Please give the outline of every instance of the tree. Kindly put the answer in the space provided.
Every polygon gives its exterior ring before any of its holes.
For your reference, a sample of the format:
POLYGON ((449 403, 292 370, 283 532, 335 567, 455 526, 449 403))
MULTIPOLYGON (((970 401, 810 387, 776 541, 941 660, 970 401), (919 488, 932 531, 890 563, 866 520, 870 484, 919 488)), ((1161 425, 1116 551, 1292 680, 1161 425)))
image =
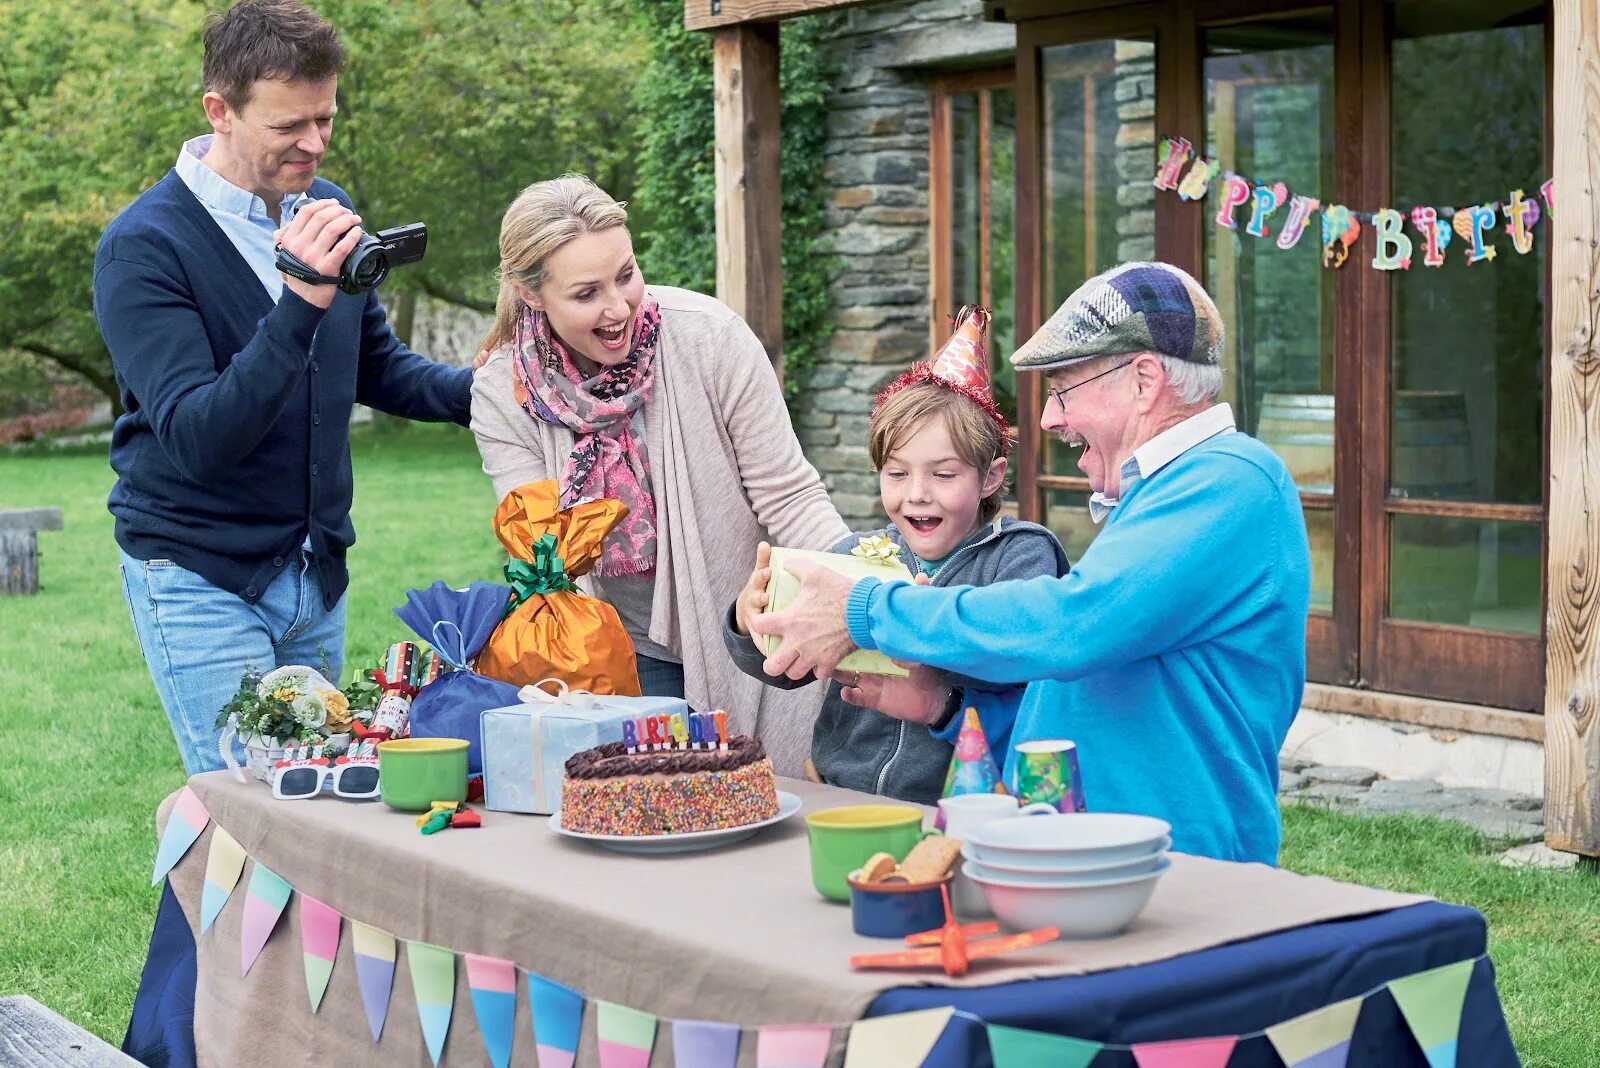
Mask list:
MULTIPOLYGON (((481 308, 493 305, 500 219, 507 204, 527 183, 571 170, 586 172, 619 197, 630 196, 639 120, 631 105, 634 73, 644 62, 641 29, 621 0, 502 0, 494 4, 421 1, 383 5, 359 0, 325 0, 312 4, 339 28, 350 59, 339 89, 340 114, 323 174, 346 188, 373 229, 421 219, 430 227, 429 249, 423 263, 395 273, 383 287, 386 297, 421 291, 481 308)), ((200 104, 200 26, 207 7, 190 0, 83 0, 71 5, 36 5, 23 0, 0 0, 0 16, 11 35, 0 42, 0 234, 0 347, 35 353, 82 375, 116 403, 115 379, 91 311, 94 244, 115 213, 167 171, 183 141, 207 130, 200 104)))

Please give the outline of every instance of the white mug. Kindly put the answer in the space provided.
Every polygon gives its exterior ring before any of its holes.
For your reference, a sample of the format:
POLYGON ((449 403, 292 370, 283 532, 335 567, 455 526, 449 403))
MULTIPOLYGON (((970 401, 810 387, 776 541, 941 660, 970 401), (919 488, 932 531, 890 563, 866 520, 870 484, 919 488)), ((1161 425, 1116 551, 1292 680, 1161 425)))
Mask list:
MULTIPOLYGON (((1014 796, 996 793, 971 793, 942 798, 938 802, 944 821, 944 835, 964 841, 972 829, 995 820, 1027 815, 1054 813, 1058 811, 1055 806, 1045 802, 1038 802, 1020 808, 1014 796)), ((952 907, 957 914, 965 918, 992 916, 981 888, 972 882, 959 868, 951 885, 952 907)))

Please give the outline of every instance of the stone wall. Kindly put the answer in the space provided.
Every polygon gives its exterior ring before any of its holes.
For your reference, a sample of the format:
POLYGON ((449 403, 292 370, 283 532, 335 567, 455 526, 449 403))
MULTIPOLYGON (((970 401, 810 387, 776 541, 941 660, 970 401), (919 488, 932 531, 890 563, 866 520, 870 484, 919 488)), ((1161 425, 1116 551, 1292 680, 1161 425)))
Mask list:
POLYGON ((933 67, 1007 59, 1014 45, 1013 27, 982 22, 982 0, 901 0, 895 3, 848 10, 831 39, 841 73, 830 96, 826 175, 830 193, 828 231, 836 264, 829 280, 835 330, 811 375, 806 395, 796 407, 796 428, 807 455, 822 473, 837 509, 853 529, 881 522, 877 482, 866 452, 867 423, 875 393, 914 360, 928 358, 930 314, 928 225, 929 79, 933 67))

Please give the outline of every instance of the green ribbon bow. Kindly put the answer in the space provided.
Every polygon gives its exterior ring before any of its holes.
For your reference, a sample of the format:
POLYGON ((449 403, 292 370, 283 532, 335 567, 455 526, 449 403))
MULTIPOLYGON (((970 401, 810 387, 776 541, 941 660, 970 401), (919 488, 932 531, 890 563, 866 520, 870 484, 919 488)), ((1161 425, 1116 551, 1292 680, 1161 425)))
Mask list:
POLYGON ((508 613, 533 595, 544 595, 559 591, 576 592, 578 588, 565 571, 564 561, 557 553, 557 540, 554 534, 545 533, 532 544, 533 562, 510 559, 504 569, 506 579, 513 589, 512 599, 507 609, 508 613))

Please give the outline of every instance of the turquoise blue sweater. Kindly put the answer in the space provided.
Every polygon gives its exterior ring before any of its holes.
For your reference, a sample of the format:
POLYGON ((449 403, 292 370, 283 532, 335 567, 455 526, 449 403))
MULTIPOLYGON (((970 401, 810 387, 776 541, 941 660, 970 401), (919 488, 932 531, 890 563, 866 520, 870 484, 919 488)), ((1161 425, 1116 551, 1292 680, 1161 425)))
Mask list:
POLYGON ((853 638, 861 647, 981 679, 1035 679, 1022 693, 969 694, 996 752, 1007 752, 1005 777, 1014 782, 1015 742, 1062 737, 1076 741, 1089 809, 1147 814, 1170 821, 1177 850, 1223 859, 1275 864, 1282 831, 1276 800, 1278 753, 1303 695, 1310 564, 1305 526, 1295 486, 1284 464, 1266 447, 1240 432, 1208 438, 1144 479, 1124 480, 1121 498, 1096 539, 1066 577, 1010 581, 984 587, 941 588, 863 580, 853 589, 847 613, 853 638))

